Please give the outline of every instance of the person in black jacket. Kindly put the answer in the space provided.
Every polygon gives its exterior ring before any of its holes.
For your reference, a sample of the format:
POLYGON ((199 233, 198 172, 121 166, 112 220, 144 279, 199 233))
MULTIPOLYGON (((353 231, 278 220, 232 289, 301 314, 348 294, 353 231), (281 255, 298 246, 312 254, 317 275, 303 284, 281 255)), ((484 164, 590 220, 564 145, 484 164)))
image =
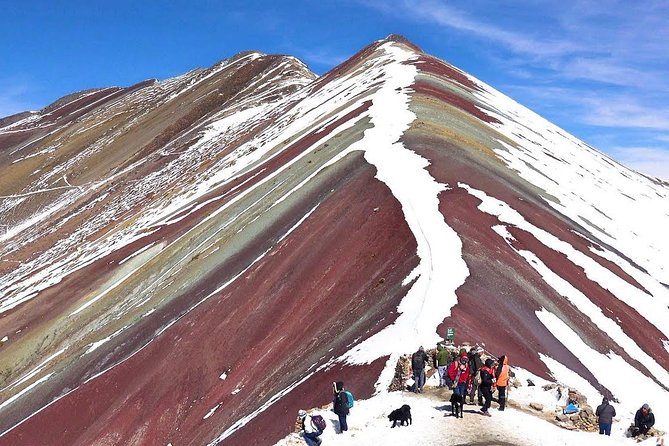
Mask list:
POLYGON ((349 410, 347 402, 347 398, 344 391, 344 383, 341 381, 333 383, 333 411, 338 415, 339 421, 340 429, 338 433, 342 433, 348 430, 347 421, 347 415, 349 414, 349 410))
POLYGON ((415 382, 414 389, 414 393, 421 393, 425 382, 425 366, 428 361, 428 357, 425 351, 423 346, 420 346, 419 350, 415 352, 412 356, 412 362, 413 378, 415 382))
POLYGON ((492 388, 495 384, 496 380, 495 376, 495 372, 493 368, 494 364, 494 359, 489 358, 485 361, 485 365, 480 369, 481 383, 479 387, 485 401, 481 410, 482 413, 487 416, 491 416, 488 410, 490 408, 492 400, 492 388))
POLYGON ((609 404, 608 398, 604 397, 602 401, 602 404, 597 407, 595 414, 598 418, 599 430, 599 435, 604 434, 610 436, 613 418, 616 414, 615 408, 609 404))
POLYGON ((644 404, 636 413, 634 422, 634 426, 632 434, 633 437, 646 434, 655 423, 655 418, 653 413, 651 409, 648 404, 644 404))
POLYGON ((483 401, 481 392, 479 388, 480 382, 480 376, 479 372, 483 365, 483 361, 481 357, 484 349, 479 346, 471 348, 468 354, 469 360, 469 365, 472 384, 471 390, 469 394, 469 404, 474 405, 474 395, 477 395, 478 404, 482 407, 483 401))

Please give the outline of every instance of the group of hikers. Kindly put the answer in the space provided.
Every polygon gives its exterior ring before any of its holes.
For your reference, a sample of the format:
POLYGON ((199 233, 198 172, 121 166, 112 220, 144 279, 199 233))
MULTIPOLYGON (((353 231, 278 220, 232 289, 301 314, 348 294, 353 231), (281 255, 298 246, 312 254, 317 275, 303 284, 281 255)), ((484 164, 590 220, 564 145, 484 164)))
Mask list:
MULTIPOLYGON (((489 412, 495 391, 498 392, 499 411, 504 411, 506 404, 506 391, 509 379, 515 375, 510 369, 507 356, 503 355, 496 359, 490 358, 483 360, 484 349, 479 346, 472 346, 468 352, 464 347, 458 350, 449 350, 443 343, 438 343, 436 354, 434 358, 434 366, 438 369, 439 387, 450 387, 456 396, 460 397, 463 404, 467 402, 471 405, 475 404, 474 399, 475 395, 481 412, 487 416, 492 416, 489 412)), ((411 364, 413 373, 414 384, 413 391, 421 394, 426 379, 425 368, 430 359, 422 346, 412 356, 411 364)))
MULTIPOLYGON (((452 347, 448 348, 442 343, 438 343, 433 362, 438 374, 439 387, 449 387, 461 404, 479 404, 482 415, 491 416, 489 411, 496 390, 499 411, 505 411, 507 396, 507 388, 510 378, 515 376, 509 365, 507 356, 483 358, 484 349, 477 345, 469 349, 463 348, 459 350, 452 347)), ((339 426, 338 434, 348 431, 347 417, 353 404, 353 395, 345 389, 343 381, 333 382, 333 411, 338 416, 339 426)), ((320 437, 325 429, 325 422, 321 415, 310 415, 304 410, 299 410, 298 414, 304 439, 309 446, 320 446, 322 441, 320 437)), ((414 381, 412 389, 416 393, 422 393, 426 380, 426 367, 430 359, 422 345, 411 357, 412 376, 414 381)), ((630 429, 630 436, 635 437, 648 434, 655 423, 655 417, 648 404, 644 404, 635 414, 634 424, 630 429)), ((594 413, 598 418, 599 434, 610 436, 613 419, 616 415, 615 409, 605 396, 594 413)))
MULTIPOLYGON (((333 382, 333 410, 338 417, 339 425, 338 434, 348 431, 347 417, 353 404, 353 397, 351 393, 346 390, 342 381, 333 382)), ((321 415, 309 415, 306 411, 301 409, 298 413, 304 438, 306 442, 309 446, 320 446, 322 441, 320 437, 325 429, 325 422, 321 415)))

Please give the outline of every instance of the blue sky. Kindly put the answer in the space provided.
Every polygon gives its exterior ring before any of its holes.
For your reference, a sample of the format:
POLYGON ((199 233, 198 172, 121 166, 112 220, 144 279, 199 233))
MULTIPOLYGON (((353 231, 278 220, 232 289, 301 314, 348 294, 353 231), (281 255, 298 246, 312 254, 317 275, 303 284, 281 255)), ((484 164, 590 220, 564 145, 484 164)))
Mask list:
POLYGON ((633 168, 669 179, 669 2, 665 0, 508 0, 503 2, 486 0, 425 0, 201 1, 117 0, 113 2, 71 0, 66 2, 0 0, 0 116, 28 109, 38 109, 68 93, 88 88, 116 85, 126 86, 148 78, 164 79, 198 67, 209 66, 240 51, 253 49, 269 53, 291 54, 301 59, 320 75, 371 42, 392 33, 402 34, 428 52, 453 64, 497 88, 587 142, 633 168))

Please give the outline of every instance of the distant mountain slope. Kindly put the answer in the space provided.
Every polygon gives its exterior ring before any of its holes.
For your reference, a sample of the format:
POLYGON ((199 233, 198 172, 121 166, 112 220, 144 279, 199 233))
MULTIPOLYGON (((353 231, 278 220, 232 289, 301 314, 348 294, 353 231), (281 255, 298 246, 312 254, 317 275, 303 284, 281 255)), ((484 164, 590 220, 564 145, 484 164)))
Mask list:
POLYGON ((327 404, 331 381, 342 378, 360 399, 387 388, 398 355, 435 342, 452 326, 460 339, 484 342, 490 351, 508 354, 513 363, 538 375, 576 386, 594 399, 602 393, 617 398, 623 410, 633 410, 646 398, 663 420, 669 419, 661 404, 669 394, 669 270, 669 241, 663 233, 669 222, 669 185, 625 168, 464 72, 428 55, 398 35, 374 43, 319 79, 293 57, 243 53, 214 66, 165 81, 76 93, 39 112, 0 121, 0 208, 7 233, 0 235, 0 337, 7 336, 0 358, 0 444, 271 444, 286 435, 298 408, 327 404))

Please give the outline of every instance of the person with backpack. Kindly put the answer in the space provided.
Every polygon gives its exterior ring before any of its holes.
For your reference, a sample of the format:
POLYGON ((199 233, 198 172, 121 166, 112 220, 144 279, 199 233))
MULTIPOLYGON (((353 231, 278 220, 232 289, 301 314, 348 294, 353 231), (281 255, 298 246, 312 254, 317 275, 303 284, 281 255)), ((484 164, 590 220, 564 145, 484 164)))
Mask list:
POLYGON ((347 396, 347 393, 344 389, 344 385, 343 381, 333 382, 333 410, 338 416, 340 429, 338 433, 342 433, 348 430, 347 420, 347 416, 349 413, 349 400, 347 396))
POLYGON ((480 369, 484 366, 481 356, 483 352, 483 348, 479 346, 471 348, 468 354, 470 371, 471 389, 469 393, 469 404, 474 405, 474 396, 476 393, 479 407, 483 405, 483 401, 481 392, 479 388, 480 382, 480 369))
POLYGON ((643 404, 643 406, 636 412, 634 421, 634 425, 632 433, 632 437, 634 437, 647 434, 650 429, 654 426, 655 420, 654 414, 648 404, 643 404))
POLYGON ((305 410, 302 409, 298 411, 298 416, 301 421, 301 425, 303 432, 303 436, 308 446, 320 446, 323 441, 319 438, 321 434, 322 436, 324 426, 317 426, 322 419, 324 425, 324 421, 320 415, 314 416, 308 415, 305 410), (321 418, 318 422, 314 422, 314 418, 319 417, 321 418))
POLYGON ((602 401, 602 404, 597 407, 595 414, 598 418, 599 430, 600 435, 606 434, 604 435, 610 436, 613 418, 616 414, 615 408, 609 404, 608 398, 604 397, 602 401))
POLYGON ((466 350, 462 350, 457 360, 451 363, 447 371, 448 378, 453 384, 454 388, 453 392, 457 395, 461 396, 463 400, 467 392, 467 386, 470 376, 469 365, 469 361, 466 350))
POLYGON ((506 402, 506 392, 508 384, 509 377, 512 377, 516 375, 510 370, 508 363, 508 357, 505 355, 501 355, 498 360, 498 365, 496 369, 496 386, 498 390, 498 400, 499 406, 498 410, 504 411, 506 402))
POLYGON ((488 410, 490 408, 493 396, 493 389, 495 386, 496 380, 494 367, 494 359, 489 358, 485 360, 485 365, 480 370, 480 374, 481 380, 480 389, 484 399, 484 403, 481 409, 480 409, 483 414, 487 416, 491 416, 488 410))
POLYGON ((435 367, 437 368, 439 376, 439 387, 447 387, 446 372, 449 362, 450 355, 448 350, 440 343, 437 346, 437 353, 435 356, 435 367))
POLYGON ((417 393, 422 393, 422 390, 425 383, 425 367, 428 361, 428 357, 425 351, 423 346, 420 346, 418 351, 415 352, 412 356, 412 362, 413 378, 415 383, 414 392, 417 393))

